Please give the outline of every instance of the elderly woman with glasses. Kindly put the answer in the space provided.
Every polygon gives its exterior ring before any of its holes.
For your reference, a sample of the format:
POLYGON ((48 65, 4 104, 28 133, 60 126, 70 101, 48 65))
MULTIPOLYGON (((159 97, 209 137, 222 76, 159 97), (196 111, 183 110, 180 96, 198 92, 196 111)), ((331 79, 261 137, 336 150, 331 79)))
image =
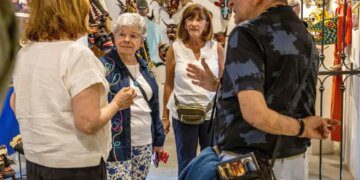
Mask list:
POLYGON ((158 86, 154 77, 148 68, 146 61, 139 56, 138 52, 146 36, 146 22, 139 14, 131 13, 123 13, 116 19, 113 31, 116 46, 106 56, 99 58, 107 70, 107 79, 110 85, 109 101, 112 99, 115 93, 126 87, 131 87, 135 89, 137 93, 133 103, 130 108, 120 111, 112 118, 112 129, 113 147, 110 153, 107 164, 108 176, 109 179, 145 179, 149 171, 152 152, 161 154, 165 138, 164 130, 159 115, 158 86))

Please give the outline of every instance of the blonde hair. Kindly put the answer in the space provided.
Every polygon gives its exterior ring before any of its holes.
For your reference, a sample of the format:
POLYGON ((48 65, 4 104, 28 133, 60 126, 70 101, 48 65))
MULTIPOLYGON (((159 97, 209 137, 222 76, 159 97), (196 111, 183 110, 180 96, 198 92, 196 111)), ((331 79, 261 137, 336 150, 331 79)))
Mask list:
POLYGON ((28 25, 26 29, 25 34, 26 38, 31 41, 44 41, 59 40, 63 38, 75 39, 84 34, 90 32, 88 25, 88 18, 90 7, 89 0, 30 0, 30 15, 28 25))
POLYGON ((198 4, 194 4, 189 6, 184 10, 178 29, 177 33, 177 37, 182 40, 186 40, 190 38, 188 33, 185 27, 186 20, 189 19, 193 18, 197 16, 201 18, 201 19, 205 19, 208 25, 207 26, 204 30, 203 34, 202 35, 203 40, 207 41, 212 39, 214 35, 213 34, 213 29, 212 18, 212 14, 204 7, 198 4))

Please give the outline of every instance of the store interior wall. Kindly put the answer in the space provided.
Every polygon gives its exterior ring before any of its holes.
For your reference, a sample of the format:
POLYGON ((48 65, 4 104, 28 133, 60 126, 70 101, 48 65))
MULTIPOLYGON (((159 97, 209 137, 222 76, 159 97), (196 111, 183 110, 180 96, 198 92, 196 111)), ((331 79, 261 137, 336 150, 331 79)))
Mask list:
MULTIPOLYGON (((161 28, 163 32, 163 36, 164 36, 167 42, 168 42, 168 40, 166 36, 166 27, 164 23, 162 22, 164 21, 168 24, 175 23, 179 23, 184 7, 180 6, 179 11, 170 18, 168 14, 163 10, 159 10, 161 9, 158 3, 152 0, 147 0, 147 1, 149 5, 149 14, 150 16, 153 9, 154 11, 154 15, 155 17, 153 21, 158 24, 161 28)), ((197 3, 200 4, 208 9, 213 15, 213 22, 214 32, 216 33, 225 31, 226 27, 228 27, 228 33, 232 30, 235 25, 233 19, 231 18, 227 21, 222 20, 220 13, 220 8, 214 5, 214 0, 192 0, 193 3, 197 3)), ((117 0, 102 0, 106 6, 113 20, 118 16, 120 11, 117 0)), ((123 3, 126 0, 122 0, 123 3)))

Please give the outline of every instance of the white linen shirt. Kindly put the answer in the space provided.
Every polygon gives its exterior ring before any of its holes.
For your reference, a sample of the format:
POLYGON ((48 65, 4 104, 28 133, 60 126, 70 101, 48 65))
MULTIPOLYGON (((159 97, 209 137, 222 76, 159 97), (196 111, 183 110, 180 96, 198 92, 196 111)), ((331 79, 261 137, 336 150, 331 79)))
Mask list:
POLYGON ((106 125, 94 135, 84 134, 75 127, 72 104, 72 98, 85 89, 99 82, 102 86, 100 107, 104 107, 107 103, 108 84, 105 78, 105 70, 101 63, 92 52, 87 47, 72 41, 55 41, 53 42, 31 42, 19 51, 13 76, 13 80, 16 97, 15 102, 16 116, 19 121, 25 154, 27 160, 40 165, 53 168, 70 168, 87 167, 99 165, 101 158, 106 160, 111 146, 111 139, 110 122, 106 125))

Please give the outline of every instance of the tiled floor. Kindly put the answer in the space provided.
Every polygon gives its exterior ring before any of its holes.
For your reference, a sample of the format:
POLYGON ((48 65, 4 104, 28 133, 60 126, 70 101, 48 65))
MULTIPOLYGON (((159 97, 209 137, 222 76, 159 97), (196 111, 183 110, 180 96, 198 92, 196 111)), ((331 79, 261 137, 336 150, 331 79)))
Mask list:
MULTIPOLYGON (((167 136, 165 144, 165 149, 170 155, 169 162, 166 164, 161 164, 159 168, 151 167, 150 172, 147 179, 150 180, 177 180, 177 169, 176 150, 173 133, 171 129, 171 133, 167 136)), ((323 155, 323 167, 322 180, 340 180, 339 173, 339 157, 334 155, 323 155)), ((317 156, 309 155, 309 180, 319 180, 319 157, 317 156)), ((354 179, 349 172, 345 166, 343 173, 343 180, 352 180, 354 179)))

